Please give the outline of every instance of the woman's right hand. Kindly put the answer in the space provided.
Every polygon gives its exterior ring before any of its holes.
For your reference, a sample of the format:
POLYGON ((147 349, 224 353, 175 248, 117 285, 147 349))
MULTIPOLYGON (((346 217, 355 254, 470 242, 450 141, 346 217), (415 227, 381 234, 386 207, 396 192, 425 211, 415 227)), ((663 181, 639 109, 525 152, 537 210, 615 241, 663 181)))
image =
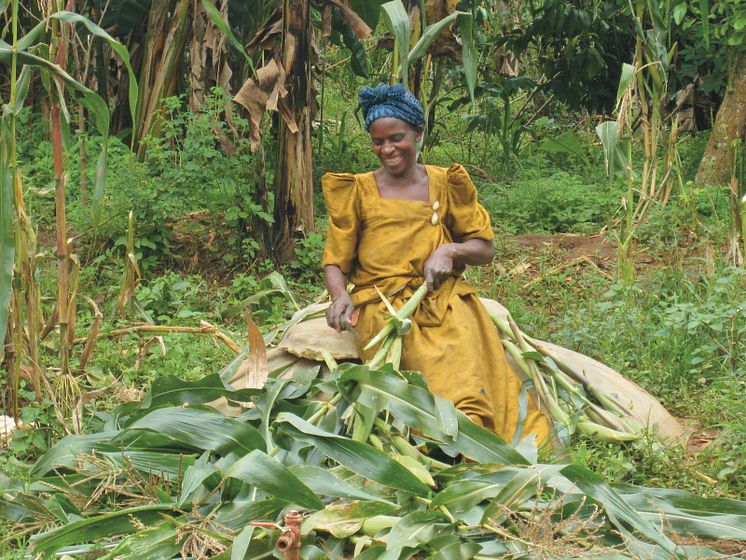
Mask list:
POLYGON ((354 307, 350 295, 345 291, 336 298, 327 309, 326 314, 327 324, 338 332, 344 330, 349 330, 354 326, 352 323, 352 316, 354 311, 354 307))

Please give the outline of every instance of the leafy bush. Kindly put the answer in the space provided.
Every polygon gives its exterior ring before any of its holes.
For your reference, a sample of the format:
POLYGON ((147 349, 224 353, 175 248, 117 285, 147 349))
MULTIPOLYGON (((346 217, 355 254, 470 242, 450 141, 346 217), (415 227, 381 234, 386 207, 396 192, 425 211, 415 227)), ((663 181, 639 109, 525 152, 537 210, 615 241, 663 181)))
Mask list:
POLYGON ((601 183, 586 182, 581 178, 560 170, 548 176, 519 180, 514 186, 486 185, 480 192, 480 198, 494 219, 505 224, 507 228, 517 233, 542 231, 547 232, 581 232, 597 229, 607 222, 619 203, 619 193, 610 190, 601 183))
POLYGON ((139 285, 136 290, 136 298, 141 308, 150 319, 160 323, 167 323, 174 319, 183 319, 203 315, 199 310, 205 300, 203 292, 205 286, 201 276, 184 276, 172 271, 170 271, 144 285, 139 285))
POLYGON ((718 279, 703 278, 694 282, 680 272, 668 270, 653 273, 645 285, 629 288, 615 285, 598 301, 590 301, 567 310, 554 326, 553 341, 598 358, 651 390, 671 410, 691 413, 697 411, 711 422, 732 420, 746 381, 746 271, 732 268, 723 271, 718 279), (734 410, 723 406, 724 402, 733 402, 734 410))

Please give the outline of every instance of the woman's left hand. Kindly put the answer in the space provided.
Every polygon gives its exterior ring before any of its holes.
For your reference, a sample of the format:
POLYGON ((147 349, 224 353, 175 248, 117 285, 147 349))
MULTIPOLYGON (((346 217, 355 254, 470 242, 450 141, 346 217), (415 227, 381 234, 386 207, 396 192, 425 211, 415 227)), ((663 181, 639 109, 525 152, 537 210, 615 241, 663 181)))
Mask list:
POLYGON ((438 289, 447 278, 453 274, 454 268, 454 259, 451 244, 444 244, 436 248, 424 264, 424 278, 430 292, 438 289))

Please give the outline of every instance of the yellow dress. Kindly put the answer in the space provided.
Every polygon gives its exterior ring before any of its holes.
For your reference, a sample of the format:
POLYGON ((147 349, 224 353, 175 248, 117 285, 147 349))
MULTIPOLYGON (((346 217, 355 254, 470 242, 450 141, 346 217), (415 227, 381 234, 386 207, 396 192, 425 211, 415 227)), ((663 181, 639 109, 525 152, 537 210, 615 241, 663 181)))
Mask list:
MULTIPOLYGON (((474 238, 489 240, 494 238, 488 213, 477 201, 476 190, 467 172, 460 164, 447 168, 425 166, 429 181, 429 202, 381 198, 373 172, 361 174, 328 173, 321 179, 329 218, 323 265, 338 265, 354 286, 351 296, 360 313, 356 328, 359 351, 363 360, 369 360, 376 350, 364 352, 363 347, 384 326, 388 312, 375 289, 376 285, 398 309, 423 282, 424 263, 439 244, 464 241, 474 238)), ((548 435, 548 423, 529 396, 524 423, 519 427, 521 382, 508 365, 495 328, 476 295, 475 289, 453 275, 439 289, 425 297, 412 318, 412 330, 403 337, 402 368, 423 372, 433 394, 449 399, 473 420, 494 431, 509 443, 533 433, 541 443, 548 435)))

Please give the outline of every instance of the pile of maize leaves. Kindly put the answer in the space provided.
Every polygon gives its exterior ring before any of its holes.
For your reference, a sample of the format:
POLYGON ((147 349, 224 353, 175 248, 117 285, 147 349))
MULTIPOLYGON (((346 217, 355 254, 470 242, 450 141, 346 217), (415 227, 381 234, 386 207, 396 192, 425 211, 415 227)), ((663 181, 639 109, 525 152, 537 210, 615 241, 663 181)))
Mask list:
POLYGON ((418 374, 344 363, 323 380, 316 369, 277 374, 262 389, 232 390, 216 374, 192 383, 168 376, 157 380, 143 403, 128 403, 96 419, 93 434, 65 437, 30 469, 30 482, 0 479, 0 517, 11 522, 13 534, 27 536, 31 554, 44 557, 168 559, 173 557, 239 559, 273 558, 278 529, 250 525, 257 521, 281 523, 283 512, 296 508, 304 514, 301 557, 305 559, 502 558, 682 558, 723 557, 702 544, 704 539, 746 540, 746 502, 701 498, 680 491, 610 486, 589 470, 573 464, 537 464, 535 448, 515 448, 473 423, 447 401, 433 397, 418 374), (221 396, 234 402, 251 403, 238 418, 225 416, 204 405, 221 396))

